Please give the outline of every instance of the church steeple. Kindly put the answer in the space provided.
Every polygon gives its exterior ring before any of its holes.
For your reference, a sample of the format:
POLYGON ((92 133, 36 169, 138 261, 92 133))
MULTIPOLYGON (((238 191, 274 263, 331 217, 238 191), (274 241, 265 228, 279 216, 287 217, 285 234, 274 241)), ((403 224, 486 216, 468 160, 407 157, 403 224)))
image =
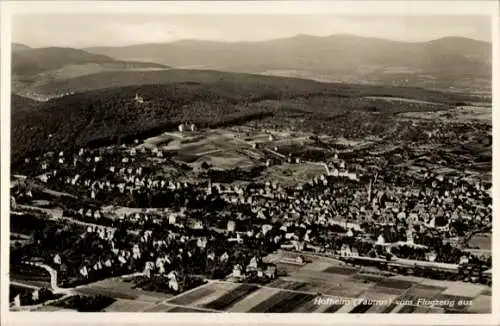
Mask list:
POLYGON ((144 102, 143 97, 139 96, 140 95, 136 92, 135 96, 135 100, 137 103, 141 103, 142 104, 144 102))
POLYGON ((212 193, 212 181, 210 177, 207 188, 207 192, 210 196, 212 193))

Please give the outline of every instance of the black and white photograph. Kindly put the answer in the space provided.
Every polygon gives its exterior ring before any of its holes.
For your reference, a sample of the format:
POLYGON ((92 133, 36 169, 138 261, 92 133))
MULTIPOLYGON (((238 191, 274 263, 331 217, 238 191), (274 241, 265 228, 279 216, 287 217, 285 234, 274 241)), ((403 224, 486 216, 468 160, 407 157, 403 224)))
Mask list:
POLYGON ((324 314, 492 314, 493 226, 493 113, 493 13, 454 13, 451 9, 462 1, 446 1, 451 13, 316 12, 206 13, 132 12, 16 12, 9 17, 10 24, 7 63, 1 62, 9 74, 10 118, 10 141, 1 148, 7 151, 10 189, 2 189, 2 209, 8 205, 8 216, 2 216, 2 255, 9 255, 5 268, 9 315, 35 312, 154 313, 303 313, 328 317, 324 314))

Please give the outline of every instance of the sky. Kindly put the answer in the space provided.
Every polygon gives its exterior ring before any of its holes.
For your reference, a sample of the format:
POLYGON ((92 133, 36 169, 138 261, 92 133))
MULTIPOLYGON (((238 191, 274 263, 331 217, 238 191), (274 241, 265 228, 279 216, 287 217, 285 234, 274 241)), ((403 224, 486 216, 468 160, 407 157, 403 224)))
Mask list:
POLYGON ((185 39, 193 39, 230 42, 239 41, 257 41, 291 37, 300 34, 323 36, 338 34, 348 34, 412 42, 421 42, 449 36, 461 36, 491 42, 491 25, 489 16, 471 15, 436 15, 432 16, 372 15, 319 15, 315 14, 295 15, 215 15, 179 14, 175 15, 131 14, 31 14, 29 15, 17 15, 12 18, 12 41, 34 47, 57 46, 80 48, 94 46, 119 46, 144 43, 162 43, 185 39))

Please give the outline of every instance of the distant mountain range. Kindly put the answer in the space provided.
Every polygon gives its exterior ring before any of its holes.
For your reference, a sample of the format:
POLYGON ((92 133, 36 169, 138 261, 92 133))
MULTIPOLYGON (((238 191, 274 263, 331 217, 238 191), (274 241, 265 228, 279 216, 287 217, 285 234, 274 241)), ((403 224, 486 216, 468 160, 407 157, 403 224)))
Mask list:
POLYGON ((428 42, 414 43, 394 41, 348 35, 336 35, 325 37, 300 35, 290 38, 258 42, 239 42, 231 43, 191 40, 184 40, 161 44, 143 44, 121 47, 95 47, 83 49, 91 53, 106 55, 115 59, 152 62, 164 64, 177 68, 211 69, 227 71, 266 74, 307 78, 330 82, 372 83, 388 85, 415 86, 441 89, 460 88, 489 91, 491 86, 491 71, 492 47, 490 43, 459 37, 447 37, 428 42))
MULTIPOLYGON (((80 84, 83 77, 94 81, 110 77, 109 72, 129 72, 136 77, 138 71, 164 70, 170 67, 184 69, 204 69, 303 78, 326 82, 354 83, 420 87, 440 90, 491 93, 491 75, 492 47, 490 43, 459 37, 449 37, 427 42, 413 43, 346 35, 336 35, 325 37, 299 35, 291 38, 257 42, 238 42, 230 43, 194 40, 184 40, 161 44, 143 44, 121 47, 95 47, 82 49, 62 48, 33 48, 20 44, 13 44, 12 68, 14 92, 31 98, 59 92, 58 86, 76 84, 71 80, 78 79, 80 84)), ((90 84, 82 88, 92 88, 90 84)))

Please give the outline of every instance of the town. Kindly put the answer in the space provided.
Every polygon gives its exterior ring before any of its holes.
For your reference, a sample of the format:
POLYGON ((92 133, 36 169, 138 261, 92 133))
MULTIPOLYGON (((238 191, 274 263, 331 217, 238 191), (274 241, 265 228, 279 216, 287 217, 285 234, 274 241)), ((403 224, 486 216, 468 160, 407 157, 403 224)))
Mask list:
MULTIPOLYGON (((352 312, 437 312, 488 311, 491 298, 491 244, 492 210, 491 180, 481 162, 468 160, 467 151, 491 147, 491 127, 480 121, 412 120, 402 117, 397 119, 396 135, 352 141, 330 135, 257 126, 252 122, 228 128, 199 128, 189 121, 153 137, 120 144, 97 147, 69 148, 27 157, 14 168, 11 185, 11 309, 76 309, 80 311, 185 311, 292 312, 319 311, 314 298, 331 296, 351 298, 377 293, 371 300, 403 300, 409 296, 415 298, 440 296, 442 300, 471 300, 472 304, 452 307, 395 304, 350 306, 352 312), (252 303, 249 294, 260 292, 262 298, 252 303), (459 283, 466 293, 453 295, 459 283), (26 290, 25 281, 34 291, 26 290)), ((327 312, 346 312, 348 304, 322 308, 327 312)), ((136 93, 135 102, 143 105, 144 99, 136 93)))

